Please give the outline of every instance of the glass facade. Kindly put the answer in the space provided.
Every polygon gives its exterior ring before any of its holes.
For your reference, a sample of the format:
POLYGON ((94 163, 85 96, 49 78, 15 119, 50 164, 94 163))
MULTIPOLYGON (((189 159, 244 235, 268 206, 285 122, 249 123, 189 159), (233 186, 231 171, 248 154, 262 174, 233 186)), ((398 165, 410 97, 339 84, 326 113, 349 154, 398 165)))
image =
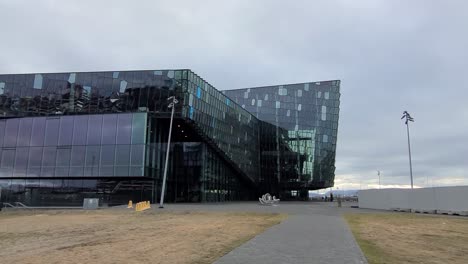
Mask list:
POLYGON ((255 199, 262 192, 274 193, 283 198, 289 198, 291 191, 328 187, 333 184, 334 166, 339 100, 339 81, 265 87, 220 92, 192 71, 182 70, 127 71, 69 73, 47 73, 0 75, 0 202, 22 202, 29 205, 80 205, 85 197, 97 197, 105 204, 122 204, 131 199, 136 201, 146 199, 155 202, 159 199, 166 152, 170 113, 167 98, 174 95, 180 103, 176 105, 169 160, 166 202, 211 202, 255 199))
POLYGON ((280 193, 283 199, 308 198, 308 190, 318 189, 333 186, 339 109, 340 89, 340 80, 330 81, 250 88, 224 91, 222 92, 263 122, 260 127, 260 173, 259 186, 265 192, 280 193))

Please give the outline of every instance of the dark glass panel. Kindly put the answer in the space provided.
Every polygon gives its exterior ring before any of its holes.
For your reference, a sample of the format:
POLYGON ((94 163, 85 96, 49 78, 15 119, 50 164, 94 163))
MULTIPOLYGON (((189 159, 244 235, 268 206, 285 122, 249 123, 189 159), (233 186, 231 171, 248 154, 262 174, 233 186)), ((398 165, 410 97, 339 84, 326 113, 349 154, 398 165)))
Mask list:
POLYGON ((72 143, 73 130, 74 118, 73 116, 65 116, 60 118, 59 140, 59 145, 71 145, 72 143))
POLYGON ((59 132, 60 119, 58 118, 46 118, 46 130, 44 146, 56 146, 57 144, 59 132))
POLYGON ((18 146, 29 146, 30 144, 31 134, 33 122, 33 119, 31 118, 22 118, 20 122, 19 134, 18 139, 18 146))
POLYGON ((100 167, 100 174, 98 175, 103 176, 109 177, 107 176, 113 176, 113 173, 114 167, 110 166, 102 166, 104 167, 100 167))
POLYGON ((114 176, 122 177, 129 176, 129 167, 127 166, 115 166, 114 169, 114 176))
POLYGON ((131 142, 132 119, 132 114, 119 114, 118 117, 117 141, 117 144, 130 144, 131 142))
POLYGON ((90 167, 99 166, 100 162, 100 147, 98 146, 87 146, 86 149, 86 160, 85 166, 90 167))
POLYGON ((6 120, 0 120, 0 147, 4 146, 3 145, 4 138, 5 134, 6 120))
POLYGON ((74 121, 73 140, 73 145, 86 145, 87 128, 88 120, 88 116, 76 116, 74 121))
POLYGON ((70 164, 71 152, 71 148, 61 148, 57 149, 57 155, 56 166, 61 167, 66 166, 67 168, 70 164))
POLYGON ((115 114, 107 114, 103 116, 102 137, 102 141, 101 141, 103 145, 114 144, 115 144, 117 131, 117 115, 115 114))
POLYGON ((40 167, 42 163, 43 147, 32 147, 30 148, 29 149, 29 156, 28 167, 40 167))
POLYGON ((69 167, 56 167, 55 170, 55 177, 65 177, 69 176, 69 167))
POLYGON ((14 167, 15 155, 15 149, 3 149, 1 159, 1 168, 12 168, 14 167))
POLYGON ((144 144, 145 142, 146 128, 146 121, 147 117, 146 114, 140 113, 136 113, 138 114, 133 114, 132 127, 132 141, 131 139, 132 144, 144 144))
POLYGON ((79 177, 83 176, 84 168, 82 167, 70 167, 69 174, 69 176, 74 177, 79 177))
POLYGON ((114 165, 115 155, 115 145, 103 145, 101 148, 101 166, 112 166, 114 165))
POLYGON ((86 147, 84 146, 72 146, 71 161, 71 166, 81 166, 81 167, 85 165, 85 161, 86 147))
POLYGON ((55 166, 56 154, 57 150, 56 147, 44 147, 43 157, 42 162, 42 166, 55 166))
POLYGON ((101 137, 102 119, 102 115, 89 115, 88 126, 87 145, 99 145, 101 142, 101 137))
POLYGON ((145 145, 132 145, 131 148, 131 165, 135 166, 143 166, 144 162, 144 155, 145 145))
POLYGON ((4 140, 4 147, 12 147, 16 146, 17 139, 19 127, 20 119, 8 119, 6 123, 6 126, 4 140))
POLYGON ((118 166, 128 166, 130 163, 130 145, 117 145, 116 148, 116 159, 115 164, 118 166))
POLYGON ((27 167, 28 159, 29 148, 22 147, 16 149, 15 165, 15 169, 18 168, 23 168, 25 169, 27 167))
POLYGON ((33 125, 31 139, 30 145, 33 146, 43 146, 44 144, 45 135, 46 119, 42 117, 35 117, 37 118, 33 118, 33 125))

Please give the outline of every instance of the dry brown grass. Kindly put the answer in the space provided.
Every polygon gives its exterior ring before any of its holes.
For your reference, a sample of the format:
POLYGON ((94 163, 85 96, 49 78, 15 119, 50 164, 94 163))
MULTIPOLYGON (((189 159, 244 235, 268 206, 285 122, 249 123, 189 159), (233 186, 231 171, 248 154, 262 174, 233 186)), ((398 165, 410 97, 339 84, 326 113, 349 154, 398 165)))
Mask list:
POLYGON ((468 263, 468 218, 441 216, 420 215, 407 213, 382 213, 378 214, 349 214, 345 216, 357 241, 370 263, 468 263))
POLYGON ((277 214, 178 212, 161 212, 148 211, 137 213, 133 211, 111 210, 99 211, 53 211, 31 212, 10 212, 0 214, 0 263, 141 263, 210 263, 271 226, 279 223, 286 216, 277 214))

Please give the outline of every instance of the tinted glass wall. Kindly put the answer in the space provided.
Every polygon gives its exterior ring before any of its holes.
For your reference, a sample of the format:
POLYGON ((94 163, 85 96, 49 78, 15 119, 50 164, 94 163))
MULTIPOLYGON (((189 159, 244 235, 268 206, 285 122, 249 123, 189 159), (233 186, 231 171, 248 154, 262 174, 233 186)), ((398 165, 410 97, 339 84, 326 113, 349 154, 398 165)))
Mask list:
POLYGON ((0 119, 0 178, 63 177, 144 177, 144 170, 146 135, 146 127, 147 113, 123 113, 121 114, 85 115, 34 117, 0 119))
POLYGON ((291 195, 305 189, 317 189, 332 186, 334 178, 334 165, 336 146, 340 94, 339 89, 340 81, 329 81, 325 82, 306 83, 223 91, 224 93, 265 123, 260 126, 261 144, 261 180, 268 189, 284 189, 282 198, 290 191, 291 195))

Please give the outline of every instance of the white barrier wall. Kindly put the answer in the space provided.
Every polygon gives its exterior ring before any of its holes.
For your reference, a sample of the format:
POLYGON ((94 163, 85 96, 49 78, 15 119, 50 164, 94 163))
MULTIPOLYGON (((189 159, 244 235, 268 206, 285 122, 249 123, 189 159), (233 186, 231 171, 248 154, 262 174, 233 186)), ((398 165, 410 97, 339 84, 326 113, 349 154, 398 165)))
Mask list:
POLYGON ((422 210, 436 210, 441 211, 464 212, 468 212, 468 186, 457 186, 453 187, 441 187, 412 189, 378 189, 362 190, 358 192, 359 202, 359 208, 380 209, 389 210, 397 208, 403 209, 422 210))

